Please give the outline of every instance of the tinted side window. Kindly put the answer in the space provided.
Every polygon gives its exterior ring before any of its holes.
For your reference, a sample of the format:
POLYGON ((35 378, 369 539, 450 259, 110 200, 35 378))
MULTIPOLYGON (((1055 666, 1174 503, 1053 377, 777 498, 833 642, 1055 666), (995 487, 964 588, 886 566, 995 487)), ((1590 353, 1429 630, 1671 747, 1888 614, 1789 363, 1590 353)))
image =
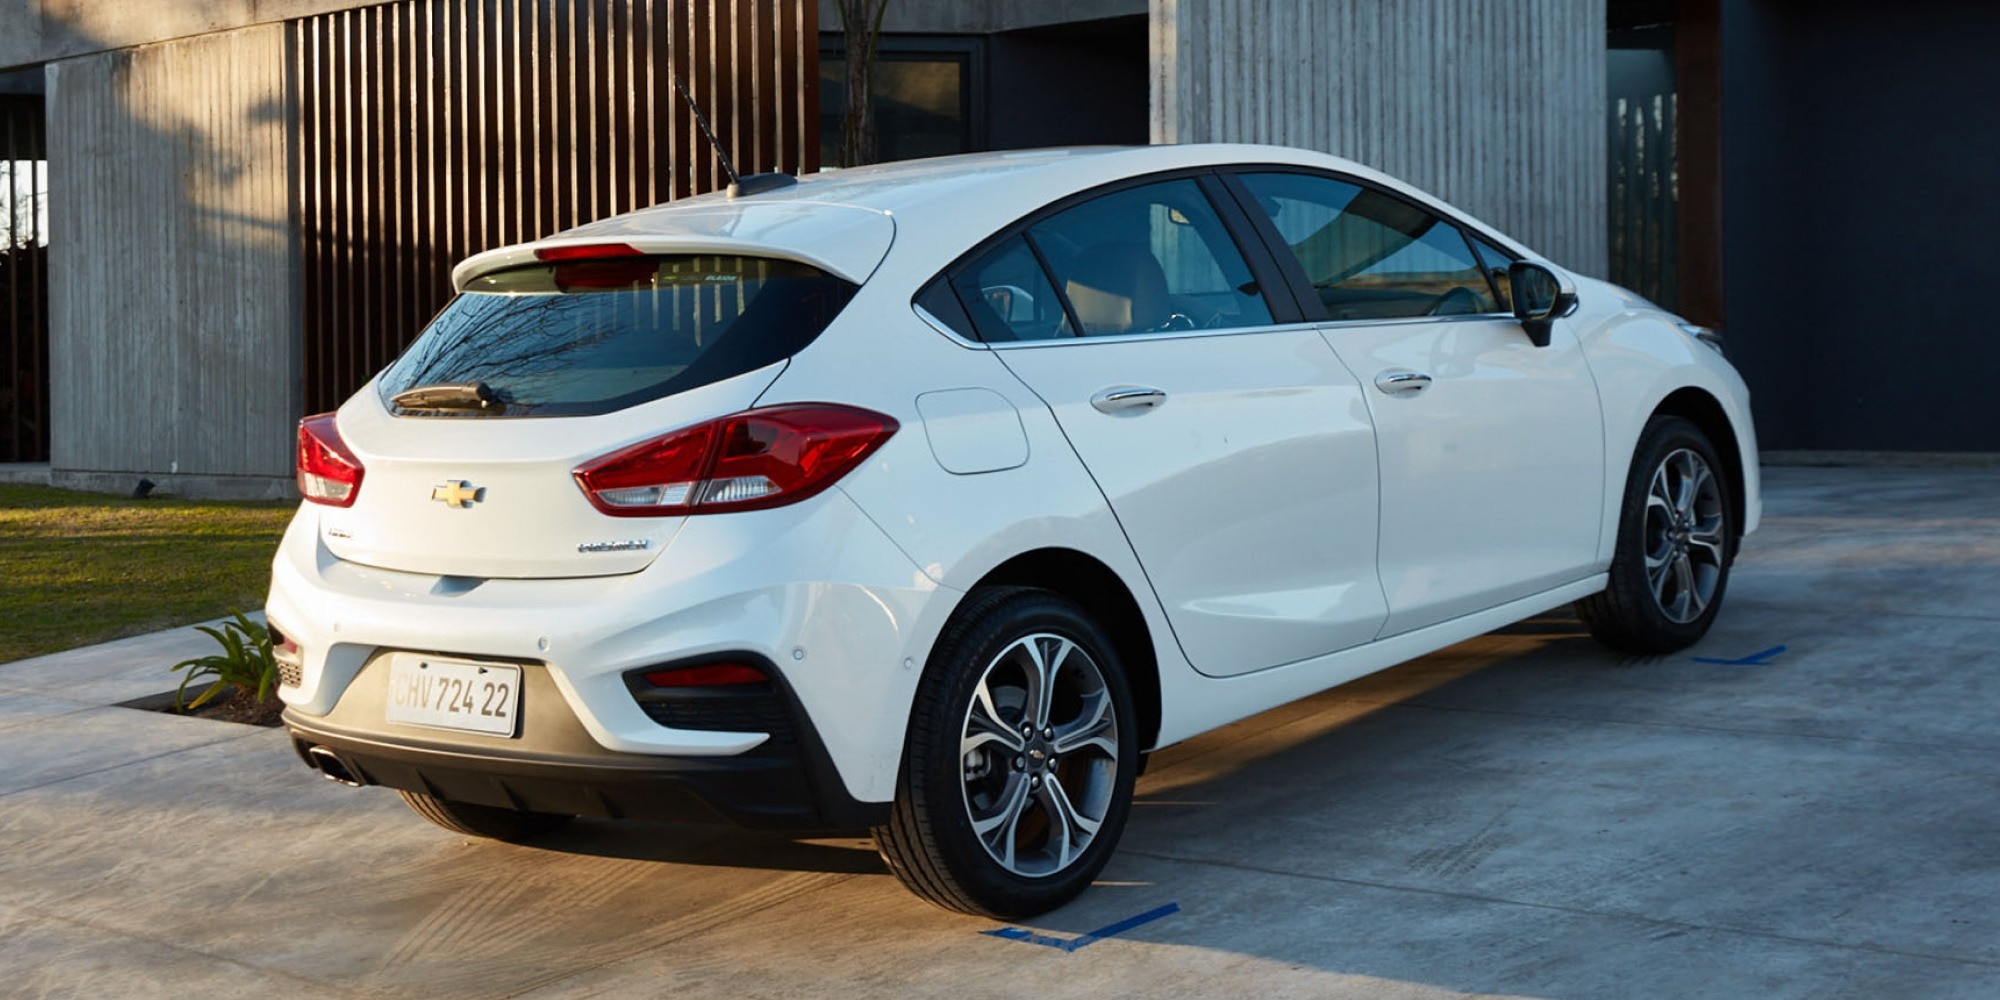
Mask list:
POLYGON ((940 276, 927 284, 913 299, 913 305, 921 308, 953 331, 968 340, 980 340, 979 335, 972 324, 971 319, 945 277, 940 276))
POLYGON ((1332 320, 1353 320, 1490 313, 1500 309, 1478 260, 1457 227, 1397 197, 1342 181, 1300 173, 1244 174, 1241 179, 1300 264, 1332 320))
POLYGON ((1273 316, 1243 257, 1197 182, 1184 178, 1113 192, 1066 210, 1031 227, 1030 237, 1046 259, 1086 336, 1268 325, 1273 316))
POLYGON ((1042 267, 1021 235, 1009 238, 958 270, 951 284, 982 341, 992 343, 1074 336, 1061 302, 1042 267))

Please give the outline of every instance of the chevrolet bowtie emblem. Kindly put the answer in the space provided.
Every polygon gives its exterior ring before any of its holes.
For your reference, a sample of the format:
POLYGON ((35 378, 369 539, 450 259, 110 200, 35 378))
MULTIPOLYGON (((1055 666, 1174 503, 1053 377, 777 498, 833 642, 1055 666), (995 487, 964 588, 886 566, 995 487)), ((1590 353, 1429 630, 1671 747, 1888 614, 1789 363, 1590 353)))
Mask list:
POLYGON ((467 481, 448 481, 433 488, 430 499, 443 502, 452 508, 464 508, 483 500, 484 488, 474 487, 467 481))

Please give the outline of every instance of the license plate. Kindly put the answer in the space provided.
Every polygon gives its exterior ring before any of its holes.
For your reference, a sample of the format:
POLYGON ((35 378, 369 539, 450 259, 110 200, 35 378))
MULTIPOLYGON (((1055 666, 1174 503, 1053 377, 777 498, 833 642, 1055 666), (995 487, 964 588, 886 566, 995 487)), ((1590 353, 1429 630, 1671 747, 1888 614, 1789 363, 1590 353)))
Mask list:
POLYGON ((387 722, 510 737, 516 735, 522 671, 518 666, 468 662, 405 654, 391 657, 386 715, 387 722))

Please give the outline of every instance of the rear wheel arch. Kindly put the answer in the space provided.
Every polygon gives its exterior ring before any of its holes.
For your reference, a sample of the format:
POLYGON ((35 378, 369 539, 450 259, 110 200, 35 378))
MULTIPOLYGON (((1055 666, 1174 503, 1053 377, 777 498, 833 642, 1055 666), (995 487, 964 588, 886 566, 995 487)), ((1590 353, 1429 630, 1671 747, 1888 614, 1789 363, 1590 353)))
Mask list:
POLYGON ((1016 555, 988 572, 968 593, 999 586, 1029 587, 1055 592, 1081 605, 1111 640, 1126 671, 1136 712, 1141 748, 1152 748, 1157 741, 1162 717, 1160 672, 1151 633, 1139 604, 1118 574, 1093 556, 1071 549, 1045 548, 1016 555))
POLYGON ((1744 458, 1733 423, 1719 401, 1704 389, 1688 386, 1671 393, 1656 406, 1650 416, 1677 416, 1692 422, 1702 431, 1716 451, 1726 477, 1728 498, 1737 537, 1731 540, 1732 549, 1739 542, 1746 521, 1745 472, 1744 458))

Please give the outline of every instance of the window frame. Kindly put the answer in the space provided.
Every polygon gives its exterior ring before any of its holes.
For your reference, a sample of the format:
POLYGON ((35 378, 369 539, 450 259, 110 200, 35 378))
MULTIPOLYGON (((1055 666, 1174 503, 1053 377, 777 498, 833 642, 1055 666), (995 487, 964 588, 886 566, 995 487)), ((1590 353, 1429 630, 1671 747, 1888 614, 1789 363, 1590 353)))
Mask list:
MULTIPOLYGON (((885 33, 876 40, 877 62, 915 61, 920 62, 957 62, 960 66, 960 134, 965 146, 959 153, 981 152, 990 149, 986 102, 981 96, 987 93, 987 46, 984 38, 945 34, 890 35, 885 33)), ((819 63, 846 59, 844 32, 823 30, 819 35, 819 63)), ((824 137, 827 107, 814 109, 824 137)), ((839 115, 835 113, 833 135, 837 137, 839 115)), ((838 138, 832 143, 837 156, 838 138)))
MULTIPOLYGON (((974 347, 993 350, 1042 349, 1066 345, 1250 334, 1312 323, 1302 311, 1295 282, 1270 253, 1269 245, 1236 196, 1224 184, 1219 166, 1201 166, 1160 171, 1114 181, 1080 191, 1040 206, 984 238, 920 284, 909 302, 918 316, 953 339, 974 347), (1056 276, 1028 231, 1035 225, 1084 203, 1122 191, 1182 179, 1194 179, 1257 284, 1272 318, 1271 323, 1240 327, 1091 335, 1000 343, 984 341, 957 329, 920 303, 940 282, 956 296, 955 284, 965 269, 1002 243, 1019 234, 1038 261, 1074 329, 1081 329, 1067 295, 1056 282, 1056 276)), ((961 298, 959 311, 970 314, 961 298)), ((1284 257, 1297 266, 1287 249, 1284 257)))
POLYGON ((1504 290, 1500 289, 1500 280, 1493 275, 1508 272, 1514 262, 1526 259, 1522 256, 1511 256, 1502 261, 1503 266, 1497 268, 1488 260, 1482 246, 1506 253, 1507 249, 1496 240, 1485 238, 1475 232, 1465 232, 1476 258, 1494 286, 1497 300, 1506 314, 1513 316, 1511 286, 1504 290))
MULTIPOLYGON (((1470 223, 1445 207, 1361 177, 1298 164, 1233 164, 1217 169, 1218 181, 1236 202, 1236 206, 1263 243, 1264 252, 1275 259, 1306 322, 1343 327, 1422 322, 1490 321, 1497 318, 1514 319, 1513 313, 1506 310, 1466 314, 1335 320, 1326 310, 1299 261, 1268 216, 1257 205, 1256 198, 1242 178, 1242 174, 1294 174, 1353 186, 1402 201, 1456 229, 1472 261, 1481 268, 1496 303, 1510 301, 1495 285, 1474 240, 1475 236, 1505 251, 1519 251, 1508 238, 1470 223)), ((1514 259, 1535 259, 1524 253, 1514 259)))

